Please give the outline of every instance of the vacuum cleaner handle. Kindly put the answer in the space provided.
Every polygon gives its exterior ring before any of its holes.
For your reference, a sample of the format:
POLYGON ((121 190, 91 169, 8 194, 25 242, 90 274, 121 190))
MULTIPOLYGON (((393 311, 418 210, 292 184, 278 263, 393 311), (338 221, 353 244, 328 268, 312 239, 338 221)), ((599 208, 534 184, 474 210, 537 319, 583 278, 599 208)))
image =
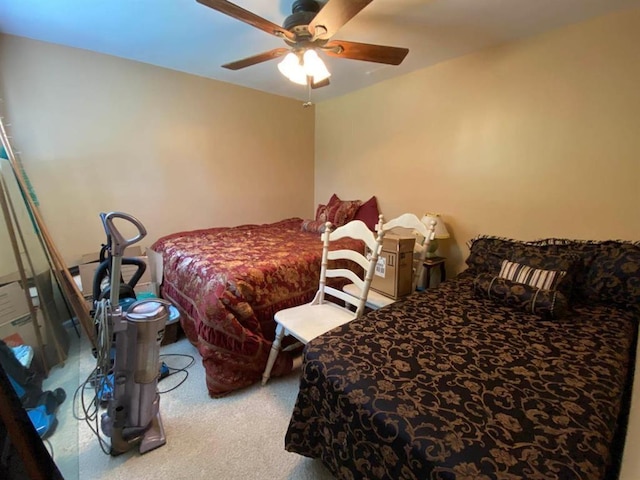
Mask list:
POLYGON ((145 228, 140 221, 131 215, 121 212, 111 212, 105 215, 100 214, 107 232, 107 237, 111 236, 112 242, 112 255, 119 257, 123 255, 125 248, 136 243, 146 236, 147 233, 145 228), (115 226, 113 220, 116 218, 126 220, 133 224, 138 230, 138 234, 134 237, 126 240, 115 226))

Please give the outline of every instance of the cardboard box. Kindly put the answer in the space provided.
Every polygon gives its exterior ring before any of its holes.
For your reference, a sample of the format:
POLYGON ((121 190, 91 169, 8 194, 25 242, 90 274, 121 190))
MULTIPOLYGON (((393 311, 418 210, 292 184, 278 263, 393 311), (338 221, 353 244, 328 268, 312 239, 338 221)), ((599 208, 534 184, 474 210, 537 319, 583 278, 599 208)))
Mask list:
POLYGON ((163 277, 163 259, 162 254, 156 252, 149 248, 147 248, 145 253, 148 259, 147 265, 150 270, 151 277, 151 281, 159 285, 163 284, 162 283, 163 277))
POLYGON ((79 273, 80 281, 79 283, 83 296, 87 297, 92 295, 93 283, 95 272, 99 264, 97 263, 91 263, 83 264, 79 265, 79 273))
POLYGON ((15 271, 17 272, 12 272, 11 274, 5 275, 0 277, 0 286, 2 286, 10 283, 17 282, 21 280, 19 272, 15 271))
MULTIPOLYGON (((29 306, 24 291, 19 282, 13 282, 0 288, 0 338, 10 346, 17 346, 22 344, 26 344, 33 347, 37 347, 36 337, 32 322, 29 306)), ((42 315, 39 311, 37 315, 42 315)), ((39 324, 43 324, 41 319, 39 324)))
POLYGON ((413 254, 416 237, 412 235, 405 235, 387 234, 383 240, 382 250, 379 258, 371 285, 371 289, 375 291, 391 298, 396 299, 411 293, 413 281, 413 254))
POLYGON ((413 252, 415 244, 416 237, 412 235, 402 235, 389 233, 384 236, 383 240, 382 251, 403 253, 406 252, 413 252))
MULTIPOLYGON (((37 350, 38 345, 34 328, 31 317, 28 313, 27 315, 7 323, 0 325, 0 337, 8 346, 13 347, 21 345, 28 345, 37 350)), ((43 325, 42 313, 38 310, 38 325, 43 325)))
POLYGON ((12 282, 7 285, 0 287, 0 325, 5 324, 29 315, 29 306, 26 299, 25 294, 19 282, 12 282))

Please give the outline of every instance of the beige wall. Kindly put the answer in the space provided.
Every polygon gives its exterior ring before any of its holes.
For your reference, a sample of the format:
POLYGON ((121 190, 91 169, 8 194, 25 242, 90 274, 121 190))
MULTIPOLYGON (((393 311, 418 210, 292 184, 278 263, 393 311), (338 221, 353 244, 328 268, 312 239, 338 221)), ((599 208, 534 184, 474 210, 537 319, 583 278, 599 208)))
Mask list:
POLYGON ((21 157, 40 200, 42 214, 65 259, 72 265, 84 253, 98 250, 105 237, 98 213, 119 210, 135 215, 147 228, 150 236, 142 242, 146 246, 162 235, 180 230, 256 222, 267 222, 295 216, 307 217, 313 210, 314 109, 303 109, 298 101, 127 60, 11 36, 0 36, 0 95, 4 100, 5 119, 10 122, 14 149, 22 151, 21 157))
MULTIPOLYGON (((42 204, 42 212, 65 257, 71 264, 83 253, 97 249, 105 239, 97 216, 100 211, 123 210, 138 216, 149 229, 149 241, 175 230, 276 220, 289 216, 310 216, 314 203, 325 202, 334 191, 345 199, 377 197, 388 218, 404 212, 440 211, 454 238, 443 247, 451 272, 460 270, 467 251, 463 243, 480 232, 526 239, 546 236, 640 239, 640 58, 640 10, 599 19, 447 62, 316 106, 314 174, 314 112, 293 101, 205 79, 111 57, 12 37, 0 37, 0 91, 13 136, 42 204)), ((640 471, 633 457, 624 472, 640 471)), ((636 425, 630 445, 640 438, 640 426, 636 425)), ((634 395, 634 412, 640 410, 639 395, 634 395)))
POLYGON ((551 236, 590 239, 620 238, 640 239, 640 9, 602 18, 443 63, 316 106, 315 203, 326 201, 334 191, 344 199, 377 197, 384 214, 390 218, 403 212, 440 212, 454 238, 443 245, 442 252, 449 257, 448 270, 459 271, 467 254, 465 241, 481 233, 528 239, 551 236))

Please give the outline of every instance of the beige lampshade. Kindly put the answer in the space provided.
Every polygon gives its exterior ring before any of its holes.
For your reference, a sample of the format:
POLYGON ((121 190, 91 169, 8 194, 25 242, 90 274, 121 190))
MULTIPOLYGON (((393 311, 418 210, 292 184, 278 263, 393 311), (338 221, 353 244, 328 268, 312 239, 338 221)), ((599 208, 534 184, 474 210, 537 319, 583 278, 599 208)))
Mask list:
POLYGON ((425 213, 421 221, 427 225, 429 225, 432 220, 436 220, 435 231, 434 239, 446 239, 451 237, 440 215, 436 213, 425 213))

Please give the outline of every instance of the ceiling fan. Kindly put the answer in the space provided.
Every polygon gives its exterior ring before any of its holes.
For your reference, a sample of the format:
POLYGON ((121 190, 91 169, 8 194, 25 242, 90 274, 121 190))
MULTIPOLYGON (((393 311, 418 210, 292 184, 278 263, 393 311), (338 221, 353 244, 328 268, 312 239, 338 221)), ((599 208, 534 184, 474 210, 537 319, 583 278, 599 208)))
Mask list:
POLYGON ((279 70, 293 82, 316 88, 328 85, 330 73, 317 53, 319 51, 333 57, 373 62, 392 65, 399 65, 410 51, 404 48, 385 46, 330 39, 340 28, 369 4, 373 0, 328 0, 324 6, 316 0, 294 0, 291 14, 284 21, 282 27, 275 24, 226 0, 197 0, 197 2, 280 38, 288 44, 289 48, 278 48, 249 57, 222 65, 223 68, 237 70, 284 56, 284 60, 278 65, 279 70))

